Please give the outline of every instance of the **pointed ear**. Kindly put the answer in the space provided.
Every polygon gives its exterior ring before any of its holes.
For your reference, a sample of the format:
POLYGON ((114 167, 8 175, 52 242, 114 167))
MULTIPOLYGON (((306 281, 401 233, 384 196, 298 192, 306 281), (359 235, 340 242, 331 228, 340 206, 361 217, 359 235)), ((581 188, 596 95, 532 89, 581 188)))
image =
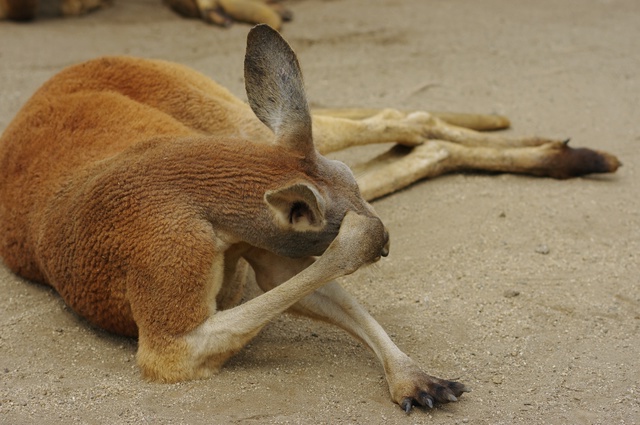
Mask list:
POLYGON ((302 74, 295 54, 285 40, 274 30, 267 25, 263 24, 255 27, 249 32, 245 60, 245 84, 250 106, 258 118, 274 132, 278 143, 304 154, 314 152, 311 119, 303 83, 302 74))
POLYGON ((325 220, 325 200, 315 187, 307 183, 297 183, 268 192, 264 195, 265 200, 273 212, 279 224, 286 228, 290 228, 299 231, 308 231, 319 230, 324 226, 325 220))

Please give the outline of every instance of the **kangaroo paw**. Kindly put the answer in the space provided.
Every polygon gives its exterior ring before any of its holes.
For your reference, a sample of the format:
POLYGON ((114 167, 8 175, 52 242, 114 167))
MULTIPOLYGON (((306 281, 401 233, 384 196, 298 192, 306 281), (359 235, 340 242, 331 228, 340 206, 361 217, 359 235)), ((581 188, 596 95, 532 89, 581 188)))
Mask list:
POLYGON ((469 392, 471 390, 460 382, 446 380, 434 377, 425 373, 410 360, 388 376, 390 390, 393 401, 397 403, 406 413, 410 412, 413 406, 421 406, 427 408, 432 408, 437 404, 442 404, 457 401, 460 396, 465 392, 469 392))

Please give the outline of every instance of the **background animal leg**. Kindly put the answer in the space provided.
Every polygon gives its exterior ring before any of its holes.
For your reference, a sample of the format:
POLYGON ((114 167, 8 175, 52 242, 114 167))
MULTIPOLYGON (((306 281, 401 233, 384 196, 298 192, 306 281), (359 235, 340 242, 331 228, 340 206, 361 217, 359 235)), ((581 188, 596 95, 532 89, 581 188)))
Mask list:
POLYGON ((254 24, 265 23, 276 29, 280 29, 283 20, 290 20, 292 16, 290 12, 277 2, 264 0, 164 0, 176 12, 186 17, 199 17, 210 23, 223 26, 227 26, 231 24, 235 21, 246 22, 254 24))
POLYGON ((279 31, 282 25, 282 18, 277 12, 263 1, 251 0, 219 0, 220 5, 226 14, 236 21, 254 24, 264 23, 279 31))
POLYGON ((83 15, 92 11, 109 5, 112 3, 111 0, 63 0, 61 7, 61 11, 64 16, 78 16, 83 15))

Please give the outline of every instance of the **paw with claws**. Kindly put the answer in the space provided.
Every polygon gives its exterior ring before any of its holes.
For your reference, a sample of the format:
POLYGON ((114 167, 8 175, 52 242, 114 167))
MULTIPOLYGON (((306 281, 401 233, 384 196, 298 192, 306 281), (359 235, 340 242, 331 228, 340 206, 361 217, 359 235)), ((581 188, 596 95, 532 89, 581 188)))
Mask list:
POLYGON ((425 375, 426 380, 420 385, 416 385, 411 394, 403 397, 399 404, 406 413, 409 413, 414 405, 418 405, 424 407, 433 408, 435 403, 442 404, 457 401, 462 394, 471 391, 463 384, 458 382, 445 380, 425 375))
POLYGON ((390 391, 392 398, 406 413, 410 412, 413 406, 420 406, 428 408, 432 408, 437 404, 442 404, 457 401, 460 396, 465 392, 470 392, 470 389, 463 384, 458 382, 445 380, 431 376, 425 373, 408 358, 403 361, 401 365, 391 369, 387 375, 390 391))

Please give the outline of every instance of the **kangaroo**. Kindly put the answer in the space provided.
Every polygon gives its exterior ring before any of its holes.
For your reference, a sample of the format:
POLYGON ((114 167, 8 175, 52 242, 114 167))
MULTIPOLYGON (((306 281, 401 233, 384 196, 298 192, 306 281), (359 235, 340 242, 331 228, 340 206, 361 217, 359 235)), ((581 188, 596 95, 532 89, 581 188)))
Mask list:
POLYGON ((144 378, 163 383, 210 377, 274 318, 287 310, 338 325, 370 348, 383 366, 392 400, 408 413, 414 405, 425 406, 456 401, 468 388, 462 383, 431 377, 393 343, 380 325, 335 281, 389 254, 389 234, 368 200, 393 192, 417 180, 460 169, 518 172, 563 178, 586 173, 615 171, 619 163, 613 155, 586 149, 573 149, 564 142, 538 138, 509 139, 452 125, 448 121, 484 129, 504 127, 509 122, 503 117, 386 110, 325 110, 311 116, 296 55, 279 33, 265 24, 250 30, 244 63, 248 105, 200 73, 174 63, 128 57, 104 57, 67 68, 44 84, 19 112, 0 139, 0 253, 6 265, 19 276, 54 287, 70 308, 95 326, 117 334, 138 338, 137 361, 144 378), (320 153, 380 141, 401 143, 363 166, 359 181, 345 164, 326 158, 320 153), (241 304, 249 266, 264 293, 241 304))
MULTIPOLYGON (((283 21, 288 21, 292 19, 292 13, 280 4, 280 0, 163 0, 163 2, 176 12, 184 17, 201 19, 208 23, 226 27, 230 25, 235 21, 246 22, 255 24, 265 23, 277 29, 281 28, 283 21)), ((7 19, 21 21, 34 19, 38 13, 40 2, 36 0, 0 0, 0 19, 7 19)), ((79 16, 111 5, 114 0, 58 0, 58 9, 54 11, 64 16, 79 16)))

